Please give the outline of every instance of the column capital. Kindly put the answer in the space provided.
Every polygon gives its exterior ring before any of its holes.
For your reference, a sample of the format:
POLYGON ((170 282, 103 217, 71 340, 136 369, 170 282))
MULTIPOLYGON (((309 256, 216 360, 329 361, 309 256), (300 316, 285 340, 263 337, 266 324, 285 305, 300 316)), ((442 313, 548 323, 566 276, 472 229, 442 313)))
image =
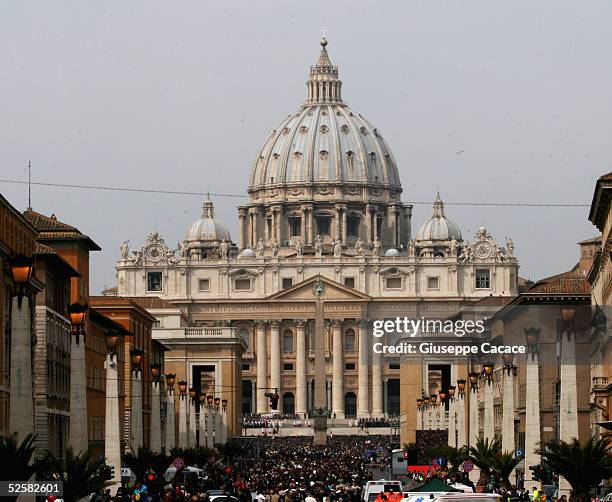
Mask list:
POLYGON ((296 328, 300 329, 304 329, 308 321, 303 319, 298 319, 294 321, 296 328))
POLYGON ((271 328, 277 330, 279 329, 281 324, 281 320, 274 319, 267 322, 270 324, 271 328))
POLYGON ((342 327, 344 320, 342 319, 331 319, 331 326, 335 328, 342 327))

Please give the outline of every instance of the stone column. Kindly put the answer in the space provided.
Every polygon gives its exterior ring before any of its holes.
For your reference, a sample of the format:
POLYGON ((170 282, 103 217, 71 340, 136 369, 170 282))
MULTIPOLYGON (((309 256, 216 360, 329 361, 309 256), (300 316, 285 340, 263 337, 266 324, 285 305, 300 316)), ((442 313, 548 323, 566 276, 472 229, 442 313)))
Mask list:
POLYGON ((448 445, 452 447, 456 447, 457 437, 457 428, 456 417, 455 404, 453 400, 449 399, 449 408, 448 417, 449 415, 448 424, 448 434, 447 441, 448 445))
MULTIPOLYGON (((384 413, 383 406, 383 363, 382 354, 374 352, 372 352, 372 417, 382 417, 384 413)), ((371 347, 369 347, 370 351, 371 347)))
POLYGON ((279 244, 282 243, 282 207, 278 207, 274 209, 274 214, 276 227, 275 231, 277 241, 278 239, 279 244))
POLYGON ((157 453, 161 452, 161 407, 160 386, 160 382, 153 379, 152 383, 151 398, 151 408, 150 431, 150 450, 157 453))
POLYGON ((513 369, 509 369, 504 368, 504 372, 502 406, 502 451, 506 452, 514 452, 515 448, 515 438, 514 415, 515 408, 514 399, 514 380, 513 369))
POLYGON ((540 481, 534 481, 532 477, 532 472, 529 467, 540 463, 541 459, 536 450, 539 446, 541 438, 540 413, 540 397, 539 364, 537 352, 527 356, 528 359, 526 369, 526 392, 525 437, 525 487, 532 492, 536 488, 540 489, 540 481))
POLYGON ((347 211, 345 206, 342 211, 342 226, 341 239, 344 244, 346 244, 347 240, 347 211))
POLYGON ((238 213, 239 211, 239 220, 240 242, 240 249, 245 249, 248 245, 246 237, 245 225, 246 217, 246 212, 243 208, 239 208, 238 213))
POLYGON ((213 416, 213 409, 208 407, 206 415, 206 446, 209 448, 214 448, 214 439, 213 416))
POLYGON ((131 420, 130 443, 133 452, 137 454, 138 450, 144 445, 143 432, 143 401, 142 374, 141 370, 132 370, 131 401, 131 420))
POLYGON ((197 447, 197 435, 196 408, 195 401, 188 397, 189 403, 189 409, 188 413, 189 419, 189 430, 188 439, 189 447, 193 448, 197 447))
POLYGON ((214 412, 214 424, 215 438, 214 443, 217 444, 223 444, 222 441, 222 431, 221 433, 222 425, 222 419, 221 417, 222 413, 217 408, 214 412))
POLYGON ((340 240, 341 236, 341 230, 340 226, 341 220, 341 209, 338 205, 335 208, 335 229, 334 236, 335 234, 335 239, 340 240))
POLYGON ((494 396, 493 379, 489 382, 484 379, 481 387, 484 394, 484 439, 491 441, 494 439, 494 396))
POLYGON ((111 488, 113 495, 121 482, 121 426, 119 414, 119 381, 118 372, 117 355, 113 354, 107 354, 105 363, 106 375, 105 410, 105 427, 104 456, 107 464, 114 467, 114 475, 111 481, 111 488))
POLYGON ((268 412, 268 400, 265 395, 268 386, 267 379, 267 350, 265 333, 266 329, 266 322, 258 322, 256 325, 256 362, 257 366, 256 370, 257 384, 257 413, 264 413, 268 412))
MULTIPOLYGON (((281 354, 280 331, 280 321, 276 320, 271 322, 270 347, 270 385, 273 389, 277 389, 277 391, 281 396, 281 354)), ((280 413, 280 410, 270 410, 274 413, 280 413)))
MULTIPOLYGON (((469 433, 467 442, 468 446, 475 446, 478 438, 479 438, 479 410, 478 389, 474 388, 469 390, 469 433)), ((480 473, 480 469, 475 467, 469 474, 470 479, 473 483, 477 483, 480 473)), ((486 385, 486 383, 481 383, 481 385, 486 385)))
MULTIPOLYGON (((577 391, 575 345, 575 335, 572 328, 567 328, 566 332, 561 334, 560 388, 560 407, 559 405, 560 419, 559 438, 563 441, 570 442, 575 438, 579 438, 578 428, 577 391)), ((559 497, 564 495, 569 499, 571 488, 568 482, 560 476, 559 497)))
POLYGON ((28 298, 23 298, 20 309, 17 296, 12 301, 11 330, 11 349, 9 415, 9 431, 17 434, 17 441, 21 442, 29 434, 34 433, 34 413, 33 390, 32 359, 32 329, 31 306, 28 298))
POLYGON ((368 338, 368 325, 367 321, 361 321, 359 327, 359 343, 358 366, 358 397, 357 414, 358 418, 370 416, 369 407, 369 375, 368 354, 371 349, 368 338))
POLYGON ((71 335, 70 374, 70 414, 69 443, 75 454, 84 451, 88 451, 87 405, 86 390, 85 347, 85 341, 84 337, 78 337, 71 335))
POLYGON ((366 204, 365 213, 366 234, 366 238, 364 239, 366 243, 370 242, 372 239, 372 227, 371 206, 368 204, 366 204))
POLYGON ((307 235, 307 243, 308 245, 312 244, 313 240, 313 208, 309 206, 308 210, 308 214, 307 235))
POLYGON ((206 446, 206 411, 205 406, 201 404, 199 408, 198 427, 199 432, 198 439, 198 447, 202 447, 206 446))
POLYGON ((378 223, 377 225, 378 219, 378 211, 373 209, 372 214, 372 224, 374 237, 373 240, 375 240, 379 238, 378 233, 378 223))
POLYGON ((166 430, 165 439, 165 453, 170 455, 170 451, 175 447, 176 441, 175 416, 175 406, 174 393, 172 389, 168 389, 167 392, 166 430))
POLYGON ((467 445, 466 417, 465 397, 460 395, 457 393, 456 402, 455 400, 454 406, 456 414, 457 436, 457 448, 467 445))
POLYGON ((302 242, 306 243, 306 209, 303 205, 300 209, 300 226, 301 238, 302 242))
POLYGON ((189 432, 188 425, 189 427, 188 416, 188 403, 189 397, 182 394, 179 398, 179 416, 178 439, 178 448, 189 448, 189 432))
POLYGON ((296 324, 296 381, 296 413, 301 416, 307 412, 307 389, 306 364, 307 360, 306 351, 305 321, 297 319, 296 324))
POLYGON ((343 375, 343 357, 342 334, 342 320, 338 319, 332 320, 332 413, 339 419, 344 419, 344 398, 343 375))

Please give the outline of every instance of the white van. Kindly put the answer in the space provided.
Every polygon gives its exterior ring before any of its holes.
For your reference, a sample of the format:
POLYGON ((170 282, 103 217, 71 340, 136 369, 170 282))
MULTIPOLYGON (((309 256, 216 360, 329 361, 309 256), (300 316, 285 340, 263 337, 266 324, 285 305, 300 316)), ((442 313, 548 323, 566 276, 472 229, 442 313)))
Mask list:
POLYGON ((501 502, 501 496, 497 494, 487 493, 452 493, 448 492, 444 493, 438 492, 429 493, 425 492, 419 493, 409 492, 402 502, 501 502))
POLYGON ((402 492, 402 485, 400 481, 396 480, 377 480, 375 481, 368 481, 364 487, 362 494, 362 498, 363 502, 373 502, 376 498, 381 492, 402 492))

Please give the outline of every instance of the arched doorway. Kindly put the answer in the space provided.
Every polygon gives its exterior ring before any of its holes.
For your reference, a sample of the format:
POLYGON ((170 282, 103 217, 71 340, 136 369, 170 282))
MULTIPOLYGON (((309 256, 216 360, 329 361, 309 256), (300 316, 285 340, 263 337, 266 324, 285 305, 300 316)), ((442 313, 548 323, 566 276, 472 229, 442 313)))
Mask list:
POLYGON ((354 392, 347 392, 344 397, 344 401, 345 417, 352 418, 356 417, 357 411, 357 398, 354 392))
POLYGON ((293 414, 295 413, 295 401, 294 394, 290 392, 283 393, 282 404, 282 413, 293 414))
POLYGON ((399 416, 400 412, 400 379, 389 379, 387 383, 387 409, 386 411, 389 417, 395 417, 399 416))

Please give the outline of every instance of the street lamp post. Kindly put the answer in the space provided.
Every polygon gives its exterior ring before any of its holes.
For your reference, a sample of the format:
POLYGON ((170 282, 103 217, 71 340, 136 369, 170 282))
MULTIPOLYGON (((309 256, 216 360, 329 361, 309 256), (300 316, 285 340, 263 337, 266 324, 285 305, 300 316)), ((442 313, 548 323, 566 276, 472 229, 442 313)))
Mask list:
POLYGON ((524 328, 524 332, 528 351, 526 363, 526 394, 527 398, 525 404, 525 488, 532 491, 540 486, 538 481, 533 480, 533 473, 528 467, 540 464, 541 458, 536 451, 541 440, 540 403, 539 367, 538 352, 538 344, 540 336, 540 329, 537 325, 532 325, 524 328))
POLYGON ((34 266, 34 259, 18 253, 10 262, 11 272, 14 284, 11 314, 11 354, 10 377, 9 418, 9 430, 17 434, 17 441, 21 441, 28 435, 34 433, 34 413, 32 359, 32 303, 29 288, 34 266), (23 296, 28 296, 28 302, 23 306, 23 296))
POLYGON ((161 407, 160 384, 161 365, 158 363, 154 363, 150 365, 152 381, 151 404, 150 435, 150 450, 157 453, 161 452, 161 407))
POLYGON ((171 450, 175 447, 176 441, 175 418, 174 386, 177 374, 169 373, 165 375, 166 389, 166 403, 167 408, 166 415, 165 453, 169 454, 171 450))
POLYGON ((135 455, 144 444, 143 419, 143 396, 142 375, 141 365, 144 352, 134 347, 130 352, 131 363, 132 367, 131 376, 131 415, 130 445, 135 455))
POLYGON ((178 444, 179 448, 187 448, 189 445, 189 425, 187 413, 188 413, 187 382, 183 380, 178 382, 179 388, 179 411, 178 444))
POLYGON ((70 380, 70 414, 69 443, 75 454, 88 450, 87 409, 86 382, 85 342, 88 307, 87 303, 72 303, 68 308, 71 327, 70 380), (82 335, 84 343, 79 343, 82 335))
POLYGON ((200 402, 197 390, 193 386, 189 390, 189 439, 189 446, 194 448, 197 447, 197 436, 196 413, 196 401, 200 402))
POLYGON ((120 485, 121 479, 121 441, 120 432, 121 428, 119 410, 119 389, 118 358, 117 347, 119 339, 119 333, 115 331, 107 331, 105 334, 107 350, 105 365, 106 373, 105 414, 105 430, 104 453, 107 465, 114 467, 113 471, 112 488, 113 492, 120 485))

